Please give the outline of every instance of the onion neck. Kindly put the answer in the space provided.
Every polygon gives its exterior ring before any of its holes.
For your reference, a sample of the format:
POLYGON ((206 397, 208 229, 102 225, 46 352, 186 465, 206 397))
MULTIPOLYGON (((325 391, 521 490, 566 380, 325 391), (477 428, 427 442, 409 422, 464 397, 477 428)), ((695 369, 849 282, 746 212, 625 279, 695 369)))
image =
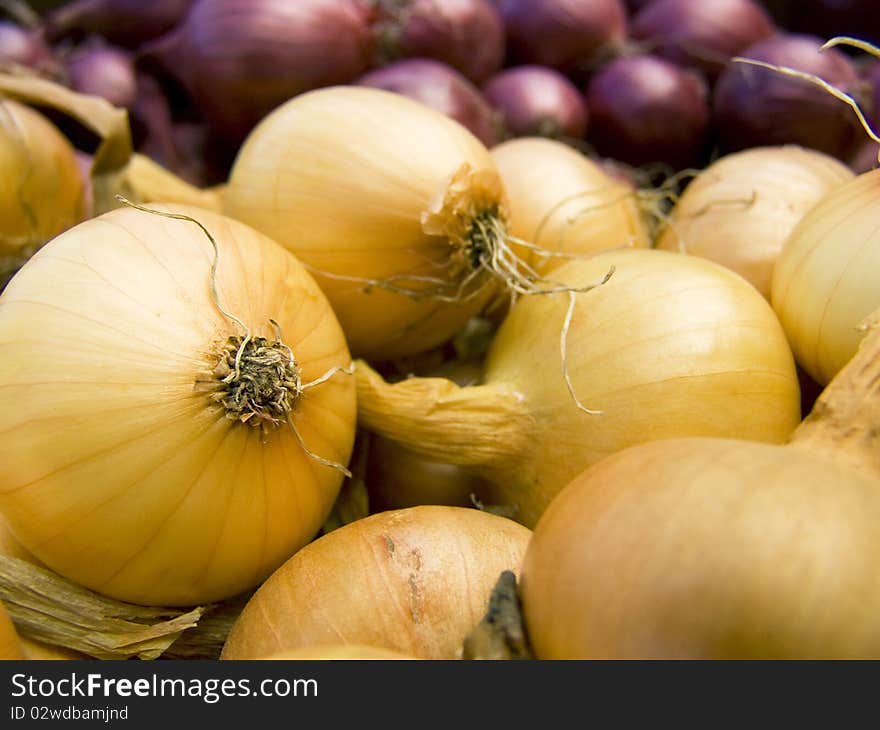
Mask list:
POLYGON ((873 477, 880 478, 880 328, 875 327, 869 331, 856 354, 826 387, 816 401, 812 410, 795 431, 790 442, 793 447, 804 448, 873 477))

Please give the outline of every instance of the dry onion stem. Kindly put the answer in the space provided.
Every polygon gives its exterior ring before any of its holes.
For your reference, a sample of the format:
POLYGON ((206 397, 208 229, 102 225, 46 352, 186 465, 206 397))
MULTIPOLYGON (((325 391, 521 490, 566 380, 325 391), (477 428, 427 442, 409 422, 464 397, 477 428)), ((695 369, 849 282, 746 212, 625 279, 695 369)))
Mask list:
POLYGON ((508 569, 501 574, 492 592, 485 617, 464 640, 462 658, 466 660, 499 660, 534 659, 528 640, 522 614, 517 588, 516 575, 508 569))

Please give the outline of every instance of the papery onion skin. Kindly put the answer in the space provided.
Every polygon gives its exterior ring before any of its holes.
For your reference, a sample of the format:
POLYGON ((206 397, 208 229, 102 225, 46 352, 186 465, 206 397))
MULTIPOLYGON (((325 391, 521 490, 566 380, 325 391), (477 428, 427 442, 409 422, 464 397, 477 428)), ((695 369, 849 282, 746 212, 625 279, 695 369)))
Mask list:
POLYGON ((706 151, 710 125, 710 113, 708 87, 702 77, 653 54, 638 54, 619 57, 605 65, 592 76, 585 91, 591 117, 588 138, 599 154, 636 166, 658 163, 664 163, 678 169, 698 164, 706 151))
POLYGON ((549 67, 532 65, 523 65, 506 69, 488 79, 483 88, 483 95, 500 116, 500 123, 508 136, 517 137, 538 135, 554 138, 582 139, 588 127, 589 114, 585 101, 576 86, 564 75, 549 67))
POLYGON ((20 660, 25 658, 22 652, 21 642, 5 606, 0 601, 0 660, 20 660))
POLYGON ((537 659, 813 659, 876 658, 880 655, 880 638, 875 619, 880 599, 880 588, 873 578, 880 553, 880 534, 875 530, 880 511, 877 481, 801 450, 731 440, 709 439, 676 439, 640 445, 606 458, 577 477, 550 505, 536 528, 523 564, 521 587, 525 624, 537 659))
POLYGON ((317 90, 293 99, 267 117, 248 138, 235 160, 224 199, 227 213, 261 230, 295 253, 315 274, 340 320, 353 354, 382 361, 426 351, 452 338, 492 295, 491 282, 476 296, 456 304, 367 286, 367 281, 406 276, 403 286, 426 288, 412 277, 447 277, 450 295, 460 282, 447 272, 444 262, 461 252, 440 229, 451 225, 463 235, 474 213, 496 210, 501 219, 506 218, 500 178, 487 148, 460 124, 433 109, 390 91, 352 86, 317 90))
POLYGON ((870 324, 880 303, 880 233, 876 222, 880 213, 880 169, 860 175, 826 195, 802 218, 785 243, 774 268, 771 289, 771 301, 788 337, 797 361, 815 381, 825 386, 854 354, 867 331, 859 326, 870 324))
POLYGON ((776 28, 771 16, 757 0, 703 0, 696 2, 689 0, 654 0, 632 18, 630 33, 632 39, 646 45, 653 53, 684 66, 699 69, 713 81, 734 56, 749 46, 773 34, 776 28))
MULTIPOLYGON (((228 337, 245 333, 218 310, 211 288, 212 246, 203 232, 192 222, 165 218, 125 207, 78 225, 44 246, 18 273, 0 299, 0 340, 4 353, 0 367, 0 428, 7 435, 0 446, 0 508, 16 539, 52 570, 103 595, 145 605, 194 605, 233 596, 256 585, 319 531, 341 486, 342 473, 309 457, 291 427, 259 429, 226 416, 235 413, 210 398, 223 372, 214 370, 230 346, 228 337)), ((221 305, 245 322, 254 334, 275 341, 277 321, 283 341, 294 351, 304 384, 351 362, 344 338, 324 295, 301 265, 277 244, 234 220, 203 210, 173 206, 162 209, 192 216, 211 231, 220 250, 216 289, 221 305)), ((351 377, 340 373, 292 401, 292 418, 303 442, 318 456, 344 465, 351 454, 355 424, 355 391, 351 377)))
POLYGON ((380 1, 378 5, 378 16, 373 27, 378 36, 379 53, 386 63, 397 59, 422 57, 439 60, 455 68, 474 83, 482 82, 501 68, 504 60, 505 36, 502 20, 493 3, 488 0, 402 0, 380 1))
MULTIPOLYGON (((719 77, 713 94, 713 121, 723 151, 728 152, 750 147, 783 144, 795 144, 819 150, 843 160, 862 137, 862 132, 851 109, 826 91, 803 79, 792 78, 776 71, 737 62, 731 64, 719 77)), ((814 36, 789 33, 778 33, 748 47, 739 54, 744 57, 813 74, 845 92, 852 92, 858 79, 851 60, 835 47, 820 51, 823 40, 814 36)))
POLYGON ((666 225, 656 244, 657 248, 709 258, 739 273, 769 299, 774 264, 789 234, 807 211, 829 192, 853 179, 854 174, 837 159, 815 150, 790 145, 753 148, 724 156, 709 165, 691 181, 673 208, 666 225))
POLYGON ((384 512, 352 522, 321 537, 298 552, 261 585, 245 607, 228 636, 220 659, 248 659, 328 643, 367 644, 427 659, 459 659, 464 638, 482 618, 495 582, 505 569, 517 572, 531 532, 514 521, 471 508, 440 506, 421 506, 408 509, 384 512))
POLYGON ((398 93, 425 104, 456 120, 472 132, 488 148, 497 142, 493 110, 478 88, 459 72, 447 64, 429 59, 415 58, 397 61, 363 75, 355 82, 359 85, 382 89, 398 93))
POLYGON ((202 116, 217 134, 233 143, 240 143, 257 122, 273 109, 294 96, 315 88, 351 82, 368 69, 372 52, 368 7, 356 0, 197 0, 184 21, 168 34, 143 49, 144 57, 156 60, 186 88, 202 116))

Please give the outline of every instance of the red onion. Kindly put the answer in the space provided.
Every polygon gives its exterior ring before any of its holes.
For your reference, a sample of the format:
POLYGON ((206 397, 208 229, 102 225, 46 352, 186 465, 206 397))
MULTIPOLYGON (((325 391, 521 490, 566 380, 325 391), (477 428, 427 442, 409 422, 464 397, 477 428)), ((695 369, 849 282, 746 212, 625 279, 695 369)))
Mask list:
POLYGON ((560 72, 545 66, 525 65, 505 70, 491 78, 483 87, 483 95, 499 115, 502 126, 508 136, 545 136, 553 138, 582 138, 586 133, 588 118, 586 102, 578 89, 560 72))
POLYGON ((82 93, 101 96, 115 106, 125 108, 131 108, 136 100, 138 91, 133 60, 130 53, 126 50, 96 40, 84 44, 73 50, 65 59, 65 68, 69 84, 73 89, 82 93))
MULTIPOLYGON (((796 144, 821 151, 844 160, 863 136, 855 116, 849 107, 816 85, 805 80, 784 75, 774 70, 734 62, 721 74, 715 87, 713 110, 714 122, 722 147, 727 151, 765 145, 796 144)), ((813 74, 844 91, 852 90, 858 81, 854 67, 846 55, 833 48, 821 51, 822 40, 812 36, 781 33, 750 46, 741 56, 813 74)))
POLYGON ((711 79, 715 79, 733 56, 754 43, 775 33, 774 22, 765 9, 755 0, 655 0, 634 16, 631 25, 631 37, 645 43, 651 52, 683 65, 700 69, 711 79))
POLYGON ((479 83, 501 69, 504 59, 504 27, 496 8, 487 0, 378 0, 378 19, 375 24, 381 62, 385 63, 402 58, 422 57, 440 60, 458 70, 475 83, 479 83))
POLYGON ((620 57, 606 65, 593 76, 586 90, 587 104, 590 111, 590 131, 588 139, 600 154, 637 166, 653 163, 664 163, 678 169, 699 163, 706 146, 709 128, 708 88, 701 76, 656 56, 645 54, 620 57))
POLYGON ((184 23, 169 34, 148 45, 143 56, 155 60, 185 88, 214 132, 234 143, 240 142, 260 119, 273 109, 295 95, 315 88, 351 82, 367 69, 372 52, 372 39, 368 24, 370 9, 358 0, 196 0, 184 23))
POLYGON ((70 34, 98 34, 114 44, 132 47, 169 31, 184 18, 194 0, 75 0, 66 3, 49 14, 46 20, 47 37, 54 41, 70 34))
POLYGON ((593 68, 625 40, 627 15, 621 0, 498 0, 497 4, 504 22, 507 37, 509 64, 530 64, 545 65, 567 72, 581 72, 593 68))
POLYGON ((467 128, 487 146, 492 146, 497 142, 493 110, 478 89, 462 74, 450 66, 435 60, 417 58, 400 60, 366 74, 356 81, 357 85, 383 89, 401 94, 433 108, 456 120, 467 128))
POLYGON ((57 63, 52 52, 37 31, 24 28, 12 22, 0 21, 0 64, 7 65, 23 66, 42 73, 51 74, 57 72, 57 63))

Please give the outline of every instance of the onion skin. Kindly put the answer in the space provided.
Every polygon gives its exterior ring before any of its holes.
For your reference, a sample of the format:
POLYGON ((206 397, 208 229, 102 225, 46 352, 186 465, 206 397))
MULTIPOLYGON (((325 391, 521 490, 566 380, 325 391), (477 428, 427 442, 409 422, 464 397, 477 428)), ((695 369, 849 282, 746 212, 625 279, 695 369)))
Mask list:
POLYGON ((511 520, 470 508, 439 506, 421 506, 413 508, 379 513, 348 524, 322 536, 298 552, 261 585, 245 607, 228 636, 220 659, 249 659, 327 643, 362 644, 384 648, 425 659, 460 659, 463 639, 483 616, 492 588, 503 570, 518 572, 531 532, 511 520))
POLYGON ((430 106, 460 123, 474 134, 487 148, 497 143, 493 110, 480 91, 460 73, 447 64, 429 59, 416 58, 398 61, 367 73, 356 81, 358 85, 382 89, 398 93, 430 106))
POLYGON ((567 73, 584 71, 595 65, 621 45, 627 35, 627 15, 621 0, 498 0, 497 5, 505 25, 508 53, 508 65, 533 64, 559 69, 567 73))
MULTIPOLYGON (((734 62, 719 77, 713 95, 713 122, 724 151, 734 151, 750 147, 784 144, 795 144, 819 150, 843 160, 863 136, 855 116, 847 106, 812 83, 768 69, 734 62)), ((857 75, 851 62, 846 55, 834 48, 820 51, 822 40, 814 36, 786 33, 780 33, 751 45, 740 54, 744 57, 813 74, 844 91, 852 92, 857 82, 857 75)))
POLYGON ((699 163, 705 153, 710 125, 710 114, 707 85, 701 77, 655 55, 643 54, 620 57, 603 66, 589 81, 585 93, 591 117, 588 139, 600 154, 636 166, 663 162, 678 169, 699 163))
POLYGON ((709 258, 737 272, 753 284, 769 300, 773 268, 789 234, 805 213, 825 195, 853 179, 854 175, 842 162, 821 152, 796 146, 754 148, 723 156, 708 166, 689 184, 673 209, 666 226, 658 238, 657 248, 709 258))
POLYGON ((284 651, 268 656, 258 658, 268 660, 284 660, 288 661, 297 660, 418 660, 419 657, 411 656, 395 651, 373 646, 342 644, 327 644, 316 646, 308 646, 284 651))
POLYGON ((58 72, 58 63, 49 47, 38 32, 23 28, 11 22, 0 21, 0 64, 22 66, 51 75, 58 72))
MULTIPOLYGON (((85 222, 49 242, 23 267, 0 298, 0 342, 4 352, 0 372, 0 428, 8 434, 1 445, 0 508, 16 539, 48 568, 103 595, 143 605, 193 605, 234 596, 254 586, 315 535, 327 517, 341 485, 342 474, 309 458, 290 427, 265 432, 227 417, 237 415, 211 398, 228 338, 243 331, 220 312, 211 294, 212 245, 192 222, 168 219, 125 207, 85 222)), ((274 242, 235 221, 204 210, 177 206, 163 209, 192 216, 212 231, 221 254, 217 271, 218 299, 257 335, 272 338, 278 335, 269 320, 274 318, 299 364, 302 384, 351 363, 344 337, 321 290, 297 261, 274 242)), ((291 414, 304 443, 322 457, 344 465, 350 456, 355 430, 355 391, 351 376, 337 375, 293 401, 291 414)))
POLYGON ((755 43, 774 34, 775 26, 772 17, 757 0, 703 0, 699 3, 688 0, 654 0, 632 18, 630 32, 632 39, 643 43, 655 54, 686 67, 698 69, 714 81, 733 56, 755 43))
POLYGON ((143 57, 155 60, 185 87, 205 120, 217 134, 233 143, 240 143, 257 122, 273 109, 294 96, 315 88, 351 82, 367 70, 372 52, 372 40, 368 24, 368 9, 356 0, 300 0, 294 3, 283 0, 196 0, 185 21, 169 33, 143 49, 143 57))
POLYGON ((500 116, 500 123, 509 137, 538 136, 579 139, 584 137, 588 125, 589 113, 582 95, 566 76, 548 67, 531 65, 524 65, 503 70, 489 79, 483 87, 483 95, 500 116))
POLYGON ((95 43, 78 48, 66 59, 65 68, 71 87, 78 92, 102 97, 117 107, 130 108, 134 105, 138 92, 138 87, 133 60, 130 53, 120 48, 109 46, 102 43, 95 43))
POLYGON ((456 69, 477 85, 501 69, 504 60, 505 36, 502 20, 493 4, 487 0, 402 0, 394 0, 384 3, 380 0, 377 19, 374 23, 374 30, 378 35, 379 51, 384 63, 402 58, 429 58, 443 62, 456 69))
POLYGON ((4 605, 0 601, 0 660, 20 660, 25 658, 22 652, 21 642, 19 637, 4 605))

